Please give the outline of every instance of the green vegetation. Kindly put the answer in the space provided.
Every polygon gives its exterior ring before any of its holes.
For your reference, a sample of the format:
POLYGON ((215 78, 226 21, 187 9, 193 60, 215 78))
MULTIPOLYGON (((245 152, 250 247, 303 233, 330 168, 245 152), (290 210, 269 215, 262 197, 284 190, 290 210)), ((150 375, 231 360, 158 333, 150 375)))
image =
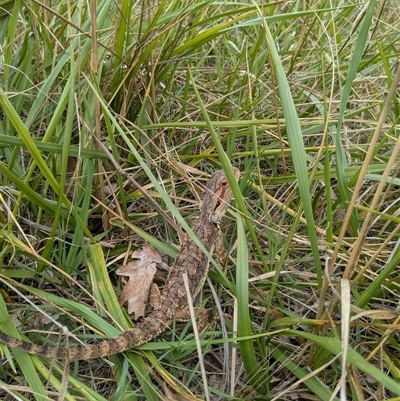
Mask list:
POLYGON ((209 276, 218 296, 214 300, 208 283, 203 292, 209 308, 219 302, 223 320, 200 336, 203 358, 199 358, 190 322, 176 325, 158 339, 128 353, 101 360, 72 362, 51 361, 4 347, 0 367, 0 398, 6 400, 157 400, 177 393, 185 399, 312 400, 387 400, 400 398, 399 291, 399 128, 400 108, 396 94, 400 79, 399 60, 400 18, 397 0, 277 2, 263 5, 258 1, 92 1, 0 1, 0 330, 33 342, 57 344, 111 337, 134 324, 117 300, 124 282, 114 271, 130 258, 131 252, 150 241, 171 263, 185 219, 192 226, 203 182, 216 169, 238 166, 242 173, 231 210, 221 227, 227 252, 224 265, 213 262, 209 276), (200 375, 203 363, 207 381, 200 375), (143 187, 136 187, 127 174, 143 187))

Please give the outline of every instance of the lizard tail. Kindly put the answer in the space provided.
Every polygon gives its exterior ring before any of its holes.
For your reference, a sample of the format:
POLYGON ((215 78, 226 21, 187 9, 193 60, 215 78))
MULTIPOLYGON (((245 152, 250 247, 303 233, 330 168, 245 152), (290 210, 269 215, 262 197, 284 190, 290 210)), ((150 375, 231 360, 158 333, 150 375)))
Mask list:
POLYGON ((37 355, 48 358, 60 360, 78 360, 99 358, 123 352, 129 349, 140 345, 148 341, 165 329, 165 324, 153 319, 150 332, 149 329, 149 322, 145 321, 140 323, 133 328, 128 330, 113 338, 88 345, 54 346, 47 344, 39 345, 27 342, 8 335, 0 331, 0 342, 12 348, 16 348, 31 354, 37 355))

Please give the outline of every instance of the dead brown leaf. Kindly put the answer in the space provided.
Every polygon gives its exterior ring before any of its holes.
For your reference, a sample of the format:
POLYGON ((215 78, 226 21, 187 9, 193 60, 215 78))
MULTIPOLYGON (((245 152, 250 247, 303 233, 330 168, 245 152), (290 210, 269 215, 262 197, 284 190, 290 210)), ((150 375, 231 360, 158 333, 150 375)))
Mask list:
POLYGON ((132 257, 136 259, 122 266, 117 269, 116 274, 129 277, 128 281, 124 287, 120 296, 119 302, 122 306, 126 301, 128 304, 128 312, 129 314, 133 313, 135 320, 144 315, 146 304, 148 300, 151 287, 156 270, 156 264, 162 262, 161 256, 154 248, 147 244, 146 246, 133 252, 132 257))

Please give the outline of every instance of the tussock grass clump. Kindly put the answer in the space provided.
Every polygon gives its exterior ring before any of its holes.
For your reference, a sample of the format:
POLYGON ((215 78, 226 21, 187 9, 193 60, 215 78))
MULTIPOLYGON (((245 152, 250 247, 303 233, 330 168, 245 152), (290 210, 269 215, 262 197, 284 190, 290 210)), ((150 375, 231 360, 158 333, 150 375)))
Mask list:
POLYGON ((179 396, 183 399, 354 400, 386 400, 399 398, 399 219, 398 214, 399 160, 398 47, 400 27, 397 2, 280 2, 262 5, 257 2, 168 1, 156 2, 55 2, 50 3, 7 1, 0 5, 0 330, 36 343, 65 344, 115 336, 134 324, 117 300, 124 282, 114 272, 134 251, 148 242, 161 251, 169 264, 195 216, 200 192, 208 173, 237 166, 242 174, 238 185, 231 184, 236 199, 222 226, 226 257, 212 262, 209 276, 215 292, 208 284, 203 292, 209 306, 218 303, 220 321, 200 336, 203 358, 199 358, 191 323, 170 327, 162 337, 128 353, 103 360, 73 362, 51 361, 4 347, 0 371, 1 399, 132 400, 179 396))

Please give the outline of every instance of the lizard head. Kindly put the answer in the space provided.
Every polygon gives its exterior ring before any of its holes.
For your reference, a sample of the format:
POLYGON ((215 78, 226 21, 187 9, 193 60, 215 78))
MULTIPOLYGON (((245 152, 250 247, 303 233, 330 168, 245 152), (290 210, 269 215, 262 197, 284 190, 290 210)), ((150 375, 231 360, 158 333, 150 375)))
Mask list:
MULTIPOLYGON (((224 214, 232 198, 232 192, 225 174, 222 170, 214 172, 205 189, 200 207, 201 212, 208 216, 208 220, 214 223, 218 223, 224 214)), ((238 168, 233 167, 232 170, 237 181, 239 179, 240 173, 238 168)))

